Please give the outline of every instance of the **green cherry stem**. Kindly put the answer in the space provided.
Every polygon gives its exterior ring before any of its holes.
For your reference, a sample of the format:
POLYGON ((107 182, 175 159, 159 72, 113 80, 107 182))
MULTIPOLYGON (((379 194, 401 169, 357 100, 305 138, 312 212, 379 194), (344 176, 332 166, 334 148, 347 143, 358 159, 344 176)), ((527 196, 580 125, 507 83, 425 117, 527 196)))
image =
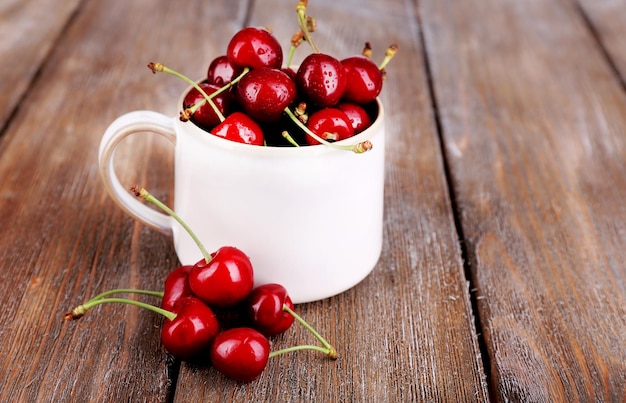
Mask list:
POLYGON ((138 301, 121 298, 102 298, 98 299, 92 299, 74 308, 64 316, 66 320, 75 320, 79 319, 83 316, 92 308, 98 305, 109 303, 122 303, 141 307, 162 315, 168 319, 173 321, 176 317, 176 314, 161 308, 145 303, 138 301))
MULTIPOLYGON (((189 108, 190 115, 196 112, 205 102, 210 101, 215 97, 219 95, 232 87, 237 83, 248 73, 250 69, 249 67, 245 67, 241 73, 235 78, 228 83, 221 87, 217 90, 210 94, 204 100, 197 103, 189 108)), ((211 106, 216 110, 216 115, 217 113, 219 118, 221 116, 220 112, 216 108, 213 102, 211 102, 211 106)), ((222 121, 225 119, 219 119, 222 121)))
POLYGON ((324 347, 322 348, 316 348, 325 353, 331 358, 336 359, 338 355, 336 349, 323 337, 309 324, 299 315, 285 304, 284 303, 282 309, 294 317, 296 321, 297 321, 312 333, 315 337, 324 347))
POLYGON ((309 44, 315 53, 320 53, 319 49, 313 41, 310 34, 311 30, 307 23, 309 18, 306 13, 308 0, 300 0, 296 7, 298 18, 298 22, 305 39, 309 44))
POLYGON ((395 42, 387 48, 384 59, 383 60, 379 66, 378 66, 380 71, 384 70, 387 65, 393 58, 397 52, 398 50, 398 46, 395 42))
POLYGON ((196 235, 191 229, 176 213, 163 203, 151 194, 145 189, 137 186, 133 186, 130 190, 138 197, 142 198, 158 207, 172 217, 187 231, 199 248, 206 262, 209 263, 212 259, 210 254, 203 245, 199 239, 196 235))
MULTIPOLYGON (((185 81, 199 91, 200 93, 213 109, 220 120, 224 122, 225 118, 212 100, 212 98, 194 81, 182 74, 174 70, 169 68, 161 63, 157 62, 152 62, 147 65, 154 73, 159 72, 164 72, 175 76, 185 81)), ((195 112, 196 108, 193 112, 195 112)))
POLYGON ((319 142, 327 146, 340 150, 344 150, 351 151, 358 154, 363 153, 372 149, 372 143, 368 140, 356 144, 346 145, 340 145, 327 141, 323 139, 313 132, 303 123, 297 118, 291 110, 287 107, 284 111, 304 132, 312 137, 319 142))
POLYGON ((110 295, 125 293, 130 294, 148 295, 162 298, 165 293, 158 291, 144 290, 138 289, 113 289, 104 292, 95 296, 88 301, 89 302, 104 298, 110 295))
POLYGON ((298 345, 270 352, 269 357, 270 358, 287 353, 296 351, 305 350, 312 350, 321 352, 333 359, 337 359, 337 355, 335 350, 329 350, 329 349, 319 346, 313 345, 298 345), (334 355, 332 355, 333 351, 334 351, 334 355))

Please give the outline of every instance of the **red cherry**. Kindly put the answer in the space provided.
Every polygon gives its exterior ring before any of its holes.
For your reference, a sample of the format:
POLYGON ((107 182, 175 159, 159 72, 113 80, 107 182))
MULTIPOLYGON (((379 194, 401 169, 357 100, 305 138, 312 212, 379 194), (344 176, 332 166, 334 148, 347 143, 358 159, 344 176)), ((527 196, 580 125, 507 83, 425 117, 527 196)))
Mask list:
POLYGON ((287 107, 292 103, 296 95, 296 86, 292 79, 285 73, 279 69, 265 68, 259 68, 250 71, 238 82, 236 93, 238 102, 246 113, 254 119, 261 122, 272 122, 280 120, 284 110, 287 107))
POLYGON ((337 105, 337 108, 345 113, 350 121, 353 128, 355 134, 359 133, 368 128, 371 124, 371 117, 363 107, 359 105, 352 103, 346 102, 342 102, 337 105))
POLYGON ((256 287, 247 298, 245 306, 246 314, 252 323, 252 327, 268 337, 276 335, 285 331, 292 325, 295 319, 292 315, 282 309, 285 305, 290 309, 294 309, 293 303, 285 288, 279 284, 271 283, 256 287))
POLYGON ((215 58, 210 64, 207 71, 207 82, 221 87, 231 82, 236 77, 242 73, 243 68, 235 65, 231 63, 226 55, 222 55, 215 58))
MULTIPOLYGON (((354 130, 348 116, 341 110, 334 108, 326 108, 318 111, 309 116, 307 127, 324 140, 331 141, 337 141, 345 139, 354 135, 354 130)), ((317 140, 308 135, 306 139, 308 144, 313 145, 320 144, 317 140)))
POLYGON ((227 47, 227 54, 228 60, 236 66, 245 67, 249 67, 253 69, 263 67, 280 68, 283 60, 283 55, 281 46, 277 39, 267 30, 262 28, 247 27, 236 33, 231 39, 227 47))
POLYGON ((232 141, 254 145, 264 145, 264 138, 262 129, 251 117, 241 112, 234 112, 226 117, 224 121, 210 131, 215 135, 232 141))
MULTIPOLYGON (((220 117, 216 114, 214 109, 209 103, 205 101, 204 95, 199 92, 196 88, 192 88, 187 94, 183 101, 183 108, 185 109, 190 107, 197 103, 202 102, 202 105, 195 111, 191 117, 191 120, 198 125, 208 130, 209 130, 221 123, 220 117)), ((229 92, 224 92, 212 98, 215 105, 222 114, 227 114, 232 100, 232 96, 229 92)), ((198 85, 209 95, 218 90, 221 87, 207 83, 202 83, 198 85)))
POLYGON ((341 98, 346 87, 346 74, 345 69, 341 63, 333 57, 322 53, 312 53, 303 60, 296 74, 296 82, 298 90, 302 96, 313 104, 319 107, 327 107, 335 105, 341 98))
POLYGON ((174 308, 177 302, 182 298, 192 296, 192 292, 188 280, 189 273, 193 266, 189 265, 181 266, 172 271, 167 277, 164 284, 164 288, 161 306, 163 309, 174 312, 174 308))
POLYGON ((254 284, 253 267, 248 257, 240 250, 234 247, 225 246, 212 253, 209 262, 203 259, 196 263, 189 274, 189 284, 194 295, 209 305, 216 307, 227 307, 235 305, 244 300, 252 290, 254 284))
POLYGON ((250 382, 258 378, 266 367, 269 358, 270 350, 270 344, 267 338, 257 331, 251 328, 242 327, 229 329, 216 336, 210 350, 210 356, 213 366, 225 375, 234 380, 241 382, 250 382))
POLYGON ((345 67, 347 79, 347 84, 343 96, 343 98, 347 101, 363 104, 374 101, 381 91, 383 84, 383 75, 378 66, 367 57, 358 55, 341 60, 341 64, 345 67))
POLYGON ((193 360, 201 357, 203 353, 206 353, 219 331, 219 324, 217 319, 212 310, 199 299, 192 297, 186 297, 180 299, 175 305, 176 317, 171 320, 168 319, 164 322, 161 333, 161 340, 164 348, 174 356, 183 360, 193 360))

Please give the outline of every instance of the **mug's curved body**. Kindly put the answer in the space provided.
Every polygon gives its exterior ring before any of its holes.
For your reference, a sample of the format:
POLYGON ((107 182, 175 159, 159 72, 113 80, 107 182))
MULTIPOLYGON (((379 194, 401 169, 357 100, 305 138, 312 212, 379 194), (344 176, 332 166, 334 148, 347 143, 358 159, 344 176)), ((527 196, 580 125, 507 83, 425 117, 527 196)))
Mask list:
POLYGON ((295 303, 309 302, 333 296, 354 286, 370 273, 378 261, 382 249, 385 149, 384 111, 378 101, 378 115, 371 127, 354 137, 340 142, 350 144, 370 140, 374 146, 370 151, 359 154, 322 145, 297 147, 267 147, 246 145, 219 138, 188 122, 147 111, 132 112, 119 118, 107 130, 100 146, 100 170, 107 189, 117 203, 132 216, 159 230, 172 231, 176 252, 182 264, 195 264, 202 256, 196 244, 180 225, 169 217, 159 216, 128 195, 127 189, 119 184, 112 165, 112 154, 117 144, 126 136, 138 131, 155 131, 175 141, 175 182, 174 209, 197 235, 208 250, 213 251, 222 246, 236 246, 248 255, 254 267, 255 284, 278 283, 284 285, 295 303))

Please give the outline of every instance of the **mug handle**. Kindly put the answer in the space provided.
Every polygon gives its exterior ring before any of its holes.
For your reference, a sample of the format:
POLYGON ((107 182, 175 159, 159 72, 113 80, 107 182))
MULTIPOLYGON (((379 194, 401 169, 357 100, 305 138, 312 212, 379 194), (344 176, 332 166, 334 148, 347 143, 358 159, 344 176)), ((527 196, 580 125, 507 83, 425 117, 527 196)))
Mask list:
POLYGON ((133 196, 129 190, 121 185, 114 169, 113 159, 116 148, 123 139, 132 134, 140 132, 150 132, 158 134, 166 138, 175 144, 176 140, 176 134, 173 118, 156 112, 142 110, 127 113, 119 117, 108 126, 101 140, 99 150, 99 169, 100 175, 109 194, 113 199, 126 213, 150 227, 167 234, 172 234, 172 221, 169 216, 150 208, 133 196))

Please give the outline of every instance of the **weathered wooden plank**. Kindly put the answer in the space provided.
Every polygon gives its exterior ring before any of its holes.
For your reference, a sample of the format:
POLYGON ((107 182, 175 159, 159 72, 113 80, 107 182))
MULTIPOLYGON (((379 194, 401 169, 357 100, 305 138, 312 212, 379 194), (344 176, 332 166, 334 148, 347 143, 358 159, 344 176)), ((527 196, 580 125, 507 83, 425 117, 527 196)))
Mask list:
POLYGON ((619 0, 578 0, 585 15, 613 63, 615 67, 619 72, 622 82, 626 84, 626 3, 619 0))
MULTIPOLYGON (((227 2, 186 2, 122 1, 88 1, 55 45, 38 77, 20 104, 17 114, 3 137, 0 160, 0 302, 3 308, 0 314, 0 401, 168 401, 172 388, 172 370, 177 370, 159 344, 160 317, 129 307, 103 307, 77 322, 65 323, 62 315, 76 304, 104 290, 120 287, 160 289, 165 275, 178 264, 170 239, 139 225, 123 214, 107 196, 97 172, 97 149, 103 131, 115 117, 130 110, 150 109, 176 115, 175 101, 186 84, 170 76, 153 76, 145 66, 151 60, 162 60, 183 71, 195 72, 204 69, 219 42, 220 32, 242 24, 246 4, 227 2)), ((124 144, 117 155, 117 168, 124 182, 143 184, 165 201, 171 192, 173 178, 172 147, 166 140, 137 136, 124 144)), ((60 6, 55 3, 41 11, 51 15, 60 6)))
POLYGON ((497 398, 509 401, 622 401, 626 387, 626 275, 625 258, 626 224, 626 95, 575 4, 567 1, 475 1, 424 1, 420 3, 442 131, 479 306, 479 315, 489 354, 492 389, 497 398))
MULTIPOLYGON (((330 361, 311 353, 297 353, 273 359, 260 379, 250 384, 237 384, 218 374, 215 370, 183 365, 176 391, 175 401, 241 401, 483 401, 488 399, 466 282, 464 276, 426 80, 415 11, 410 1, 354 1, 332 2, 316 0, 308 2, 310 14, 318 19, 318 30, 314 37, 322 50, 339 58, 360 52, 366 39, 373 44, 374 59, 381 60, 386 47, 396 40, 400 46, 400 51, 389 67, 382 98, 387 110, 387 169, 385 239, 383 256, 372 274, 355 288, 328 300, 297 306, 299 312, 334 342, 340 353, 339 361, 330 361)), ((285 44, 296 30, 295 3, 256 1, 250 24, 269 26, 285 44)), ((296 326, 273 343, 275 348, 313 341, 306 331, 296 326)), ((300 60, 310 51, 305 47, 297 51, 296 60, 300 60)))
POLYGON ((0 3, 0 59, 4 61, 3 66, 0 70, 0 129, 4 126, 8 118, 29 86, 38 70, 58 37, 80 4, 80 0, 65 1, 61 3, 52 1, 33 1, 25 2, 17 0, 8 0, 0 3))

